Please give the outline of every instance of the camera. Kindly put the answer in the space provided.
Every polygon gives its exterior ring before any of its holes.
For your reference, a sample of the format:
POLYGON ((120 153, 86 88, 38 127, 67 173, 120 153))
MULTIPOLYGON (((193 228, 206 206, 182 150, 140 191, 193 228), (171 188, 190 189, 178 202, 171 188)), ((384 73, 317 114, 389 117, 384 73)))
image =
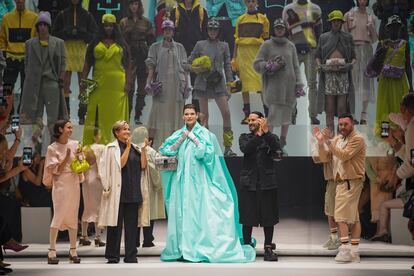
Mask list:
POLYGON ((389 137, 389 130, 390 126, 389 122, 383 121, 381 124, 381 137, 384 138, 389 137))
POLYGON ((33 158, 32 148, 28 147, 24 147, 23 150, 23 159, 22 161, 23 165, 28 166, 30 166, 32 163, 32 156, 33 158))
POLYGON ((411 149, 410 152, 410 157, 411 165, 414 166, 414 149, 411 149))

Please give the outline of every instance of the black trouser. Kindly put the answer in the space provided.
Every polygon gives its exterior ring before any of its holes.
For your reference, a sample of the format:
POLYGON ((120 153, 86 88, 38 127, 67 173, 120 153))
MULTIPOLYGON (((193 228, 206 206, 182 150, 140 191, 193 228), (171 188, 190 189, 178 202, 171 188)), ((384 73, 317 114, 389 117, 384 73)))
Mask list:
POLYGON ((129 92, 129 112, 131 118, 131 114, 133 107, 133 100, 135 92, 135 87, 137 96, 136 99, 135 108, 134 121, 140 121, 142 113, 142 111, 145 106, 145 99, 146 95, 145 88, 147 77, 146 66, 144 62, 145 58, 146 57, 142 57, 134 61, 134 65, 133 76, 134 76, 133 83, 133 90, 129 92), (135 85, 135 79, 138 82, 135 85))
POLYGON ((20 107, 20 100, 22 97, 23 91, 23 87, 25 76, 25 71, 24 60, 18 61, 20 60, 13 60, 7 57, 6 62, 6 67, 3 74, 3 83, 6 84, 11 84, 13 90, 17 79, 20 72, 20 84, 21 92, 18 106, 17 113, 19 113, 20 107))
POLYGON ((235 31, 235 27, 232 26, 232 24, 231 20, 220 20, 220 40, 227 42, 229 46, 230 54, 230 58, 234 57, 233 56, 235 40, 234 37, 235 31))
POLYGON ((12 198, 4 195, 0 194, 0 214, 5 220, 11 233, 12 238, 20 243, 22 240, 21 217, 21 206, 19 202, 12 198))
MULTIPOLYGON (((143 245, 150 244, 154 241, 153 231, 154 221, 155 220, 151 220, 150 222, 150 226, 142 228, 143 230, 143 245)), ((140 242, 140 236, 141 228, 139 228, 138 227, 137 236, 137 246, 140 242)))
MULTIPOLYGON (((262 228, 264 229, 265 239, 264 245, 271 245, 272 243, 273 238, 274 226, 266 226, 262 228)), ((251 239, 253 226, 243 225, 242 232, 243 230, 243 236, 244 242, 245 244, 249 244, 251 243, 251 239)))
POLYGON ((0 216, 0 260, 1 262, 4 258, 3 257, 3 251, 1 247, 1 246, 7 242, 12 238, 11 233, 9 229, 6 221, 4 217, 0 216))
POLYGON ((115 259, 119 261, 120 257, 120 246, 122 234, 122 225, 124 225, 125 235, 125 256, 124 261, 133 261, 136 259, 137 251, 136 245, 137 237, 137 233, 138 211, 139 203, 123 203, 121 202, 119 206, 118 217, 118 221, 117 226, 113 227, 107 227, 107 241, 105 253, 105 259, 115 259))

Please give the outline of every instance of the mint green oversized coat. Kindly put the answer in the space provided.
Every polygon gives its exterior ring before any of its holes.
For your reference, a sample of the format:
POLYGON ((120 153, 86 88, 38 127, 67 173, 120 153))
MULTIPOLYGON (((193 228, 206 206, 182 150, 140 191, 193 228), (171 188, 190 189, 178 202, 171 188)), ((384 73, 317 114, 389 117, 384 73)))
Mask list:
POLYGON ((196 123, 192 131, 200 142, 198 146, 187 137, 176 150, 172 147, 186 129, 186 125, 169 136, 159 150, 161 154, 167 156, 178 156, 178 166, 176 171, 162 171, 165 201, 168 218, 168 226, 166 246, 161 255, 161 261, 174 261, 181 258, 193 262, 232 263, 250 262, 255 260, 255 249, 249 245, 242 245, 242 239, 241 226, 238 222, 239 218, 237 196, 234 184, 228 171, 216 137, 207 129, 196 123))

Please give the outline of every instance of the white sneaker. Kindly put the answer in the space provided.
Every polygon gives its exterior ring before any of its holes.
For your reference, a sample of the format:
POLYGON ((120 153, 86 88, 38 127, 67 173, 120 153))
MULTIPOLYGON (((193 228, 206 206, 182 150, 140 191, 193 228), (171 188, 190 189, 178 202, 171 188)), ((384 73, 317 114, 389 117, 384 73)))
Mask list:
POLYGON ((338 239, 334 241, 332 240, 331 244, 328 245, 327 249, 330 250, 337 250, 341 245, 341 241, 338 239))
POLYGON ((324 248, 328 248, 332 243, 332 239, 330 236, 329 239, 321 246, 324 248))
POLYGON ((339 247, 339 251, 335 258, 335 261, 341 263, 348 263, 352 262, 353 259, 352 258, 350 247, 349 245, 342 245, 339 247))
POLYGON ((351 252, 352 260, 352 262, 360 263, 360 256, 359 252, 351 252))

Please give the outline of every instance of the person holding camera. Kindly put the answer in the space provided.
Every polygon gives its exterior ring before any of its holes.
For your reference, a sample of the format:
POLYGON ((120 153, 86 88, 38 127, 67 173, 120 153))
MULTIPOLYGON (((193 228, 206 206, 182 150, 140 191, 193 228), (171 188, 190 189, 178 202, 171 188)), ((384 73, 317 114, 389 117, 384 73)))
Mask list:
POLYGON ((80 263, 81 259, 78 256, 76 250, 78 219, 78 213, 80 201, 80 183, 84 181, 84 174, 75 172, 71 166, 74 160, 80 156, 81 152, 78 141, 70 139, 73 131, 73 127, 71 122, 67 120, 58 120, 55 124, 53 129, 54 137, 57 140, 49 146, 47 150, 44 168, 43 180, 43 184, 52 188, 52 195, 54 215, 50 226, 49 239, 50 245, 48 255, 48 264, 54 265, 60 263, 56 255, 56 243, 58 231, 68 230, 70 243, 69 260, 72 263, 80 263))
POLYGON ((277 261, 278 257, 273 250, 276 246, 272 243, 273 237, 274 227, 279 221, 279 215, 276 173, 274 165, 274 159, 280 158, 281 152, 279 138, 270 131, 267 121, 262 113, 255 111, 248 116, 248 124, 250 132, 241 134, 239 140, 240 149, 244 153, 243 166, 240 175, 240 186, 238 190, 240 222, 243 226, 243 236, 244 244, 252 244, 252 228, 259 226, 263 227, 265 237, 264 248, 264 261, 277 261))
MULTIPOLYGON (((70 87, 72 72, 77 72, 78 84, 80 87, 87 46, 98 32, 98 28, 93 15, 82 7, 82 0, 70 0, 70 5, 58 14, 54 22, 52 34, 60 39, 64 40, 66 58, 65 71, 63 75, 63 88, 68 112, 70 116, 69 100, 71 91, 70 92, 70 87)), ((80 125, 84 124, 86 112, 86 105, 79 103, 78 116, 80 125)))
POLYGON ((47 125, 52 138, 53 134, 53 127, 55 122, 59 119, 68 119, 68 114, 64 100, 64 96, 59 84, 65 68, 65 55, 64 42, 58 38, 50 35, 51 21, 49 12, 40 12, 36 24, 36 28, 38 36, 27 41, 25 55, 25 70, 27 74, 23 88, 23 92, 21 100, 20 117, 20 123, 30 125, 39 124, 42 129, 43 121, 43 111, 46 106, 47 120, 47 125))
POLYGON ((364 137, 354 129, 354 120, 351 114, 346 113, 339 116, 338 131, 340 133, 330 140, 332 133, 329 127, 321 131, 318 127, 313 129, 314 135, 318 142, 318 149, 319 157, 322 162, 332 161, 333 176, 336 184, 335 206, 334 217, 336 223, 338 224, 341 244, 337 255, 334 260, 341 263, 360 262, 360 258, 358 249, 361 233, 361 225, 359 219, 358 205, 365 177, 365 163, 366 147, 364 137), (351 230, 351 247, 349 244, 349 233, 351 230))
POLYGON ((229 96, 229 84, 233 79, 233 75, 231 69, 229 45, 225 42, 219 41, 220 27, 220 22, 214 18, 209 20, 207 25, 208 33, 208 40, 198 41, 189 57, 189 64, 200 58, 207 56, 211 62, 211 69, 205 69, 192 65, 192 71, 198 75, 195 80, 193 97, 199 100, 200 108, 200 113, 204 115, 201 124, 208 127, 208 120, 209 116, 208 107, 208 99, 214 99, 223 117, 223 126, 224 156, 230 157, 236 155, 231 149, 233 138, 233 132, 231 126, 230 111, 228 102, 229 96), (224 70, 225 76, 223 75, 224 70))
POLYGON ((4 135, 0 134, 0 216, 3 216, 7 222, 13 238, 18 241, 22 241, 21 218, 21 211, 20 209, 21 205, 16 196, 13 183, 14 179, 13 178, 29 168, 24 165, 21 157, 16 167, 13 163, 13 160, 16 154, 17 149, 20 145, 22 132, 19 130, 14 132, 15 140, 11 148, 8 147, 7 139, 4 135))

